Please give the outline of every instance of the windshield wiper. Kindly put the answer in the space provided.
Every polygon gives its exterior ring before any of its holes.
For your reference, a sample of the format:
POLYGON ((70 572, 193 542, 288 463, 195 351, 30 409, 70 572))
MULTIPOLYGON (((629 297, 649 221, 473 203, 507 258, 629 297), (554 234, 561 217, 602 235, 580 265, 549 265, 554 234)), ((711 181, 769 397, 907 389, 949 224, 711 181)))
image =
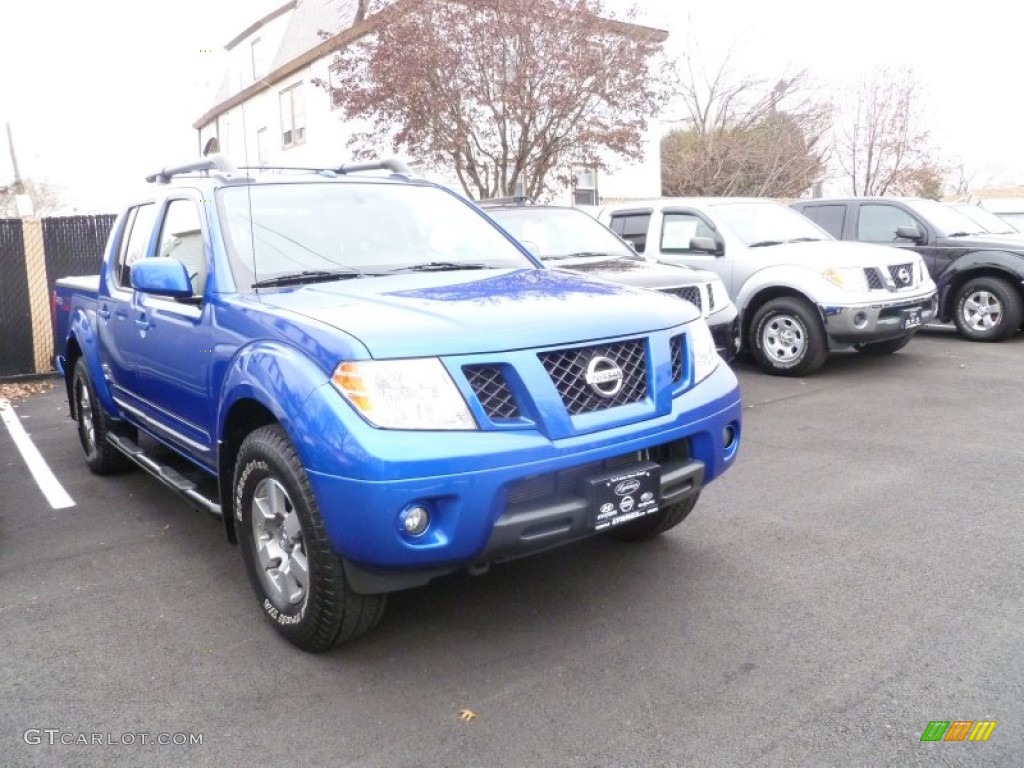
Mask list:
POLYGON ((824 241, 823 238, 813 237, 799 237, 786 240, 785 243, 815 242, 820 242, 824 241))
POLYGON ((480 263, 465 263, 445 261, 432 261, 403 267, 389 271, 389 273, 405 272, 410 271, 446 271, 478 269, 486 269, 490 268, 488 265, 480 263))
POLYGON ((773 246, 783 244, 783 241, 777 240, 761 240, 763 241, 758 241, 749 245, 750 248, 773 246))
POLYGON ((947 237, 955 238, 956 237, 961 237, 985 234, 980 232, 974 233, 963 231, 957 232, 947 235, 947 237))
POLYGON ((353 270, 347 271, 306 270, 299 272, 286 274, 258 281, 252 284, 252 288, 269 287, 276 287, 306 283, 325 282, 370 276, 365 273, 353 270))
POLYGON ((550 261, 565 260, 574 258, 597 257, 620 259, 629 257, 625 255, 619 255, 605 252, 593 251, 582 251, 573 253, 545 256, 540 257, 545 261, 550 261))

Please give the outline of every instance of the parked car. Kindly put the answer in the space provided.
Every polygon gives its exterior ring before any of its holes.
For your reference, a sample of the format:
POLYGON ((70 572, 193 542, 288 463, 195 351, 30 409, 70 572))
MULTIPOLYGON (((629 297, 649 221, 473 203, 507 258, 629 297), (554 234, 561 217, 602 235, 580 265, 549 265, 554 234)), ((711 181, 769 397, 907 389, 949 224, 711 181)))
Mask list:
POLYGON ((117 217, 98 276, 57 280, 54 297, 57 368, 65 377, 69 407, 90 470, 105 475, 133 462, 193 505, 222 518, 230 541, 238 542, 259 606, 278 633, 303 650, 319 651, 363 635, 380 620, 388 593, 418 586, 458 569, 480 574, 495 564, 600 534, 636 542, 665 533, 688 517, 704 488, 735 464, 741 435, 741 404, 736 376, 718 355, 707 324, 694 306, 672 297, 546 268, 480 210, 448 189, 412 178, 403 164, 387 161, 329 169, 242 172, 217 155, 149 176, 152 188, 117 217))
POLYGON ((819 369, 832 351, 851 347, 865 354, 890 354, 904 347, 923 324, 934 317, 937 292, 919 256, 884 247, 836 242, 827 232, 785 206, 765 199, 717 198, 653 200, 603 208, 597 216, 648 258, 664 263, 683 264, 713 271, 721 277, 740 313, 741 348, 750 352, 765 372, 780 375, 804 375, 819 369))
POLYGON ((951 207, 968 217, 980 228, 977 234, 1004 235, 1015 238, 1022 238, 1024 234, 1014 227, 1007 221, 979 205, 966 203, 949 203, 951 207))
POLYGON ((737 310, 720 278, 713 273, 684 266, 651 263, 635 252, 631 246, 590 215, 576 208, 537 204, 521 199, 484 201, 477 203, 510 234, 533 251, 548 267, 582 273, 593 277, 670 294, 692 303, 707 321, 719 353, 728 362, 734 359, 738 342, 737 310))
POLYGON ((793 208, 807 216, 834 236, 844 240, 883 244, 921 255, 939 290, 938 318, 944 322, 953 322, 961 336, 972 341, 998 342, 1017 332, 1024 320, 1024 243, 1020 238, 985 234, 974 221, 946 204, 927 199, 874 197, 866 198, 801 200, 792 204, 793 208))

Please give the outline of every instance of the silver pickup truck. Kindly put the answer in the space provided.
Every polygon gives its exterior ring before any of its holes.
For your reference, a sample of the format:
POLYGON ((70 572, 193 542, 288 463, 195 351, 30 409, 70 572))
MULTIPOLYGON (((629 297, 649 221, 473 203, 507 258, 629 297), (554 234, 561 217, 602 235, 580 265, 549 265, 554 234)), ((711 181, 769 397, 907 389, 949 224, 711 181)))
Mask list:
POLYGON ((667 198, 602 208, 592 213, 650 260, 707 269, 720 275, 740 313, 741 349, 750 352, 762 369, 770 374, 796 376, 808 374, 820 368, 833 350, 853 348, 866 354, 890 354, 904 347, 921 327, 933 319, 936 311, 936 287, 919 255, 891 247, 837 241, 807 218, 781 204, 765 199, 715 198, 676 199, 667 198))

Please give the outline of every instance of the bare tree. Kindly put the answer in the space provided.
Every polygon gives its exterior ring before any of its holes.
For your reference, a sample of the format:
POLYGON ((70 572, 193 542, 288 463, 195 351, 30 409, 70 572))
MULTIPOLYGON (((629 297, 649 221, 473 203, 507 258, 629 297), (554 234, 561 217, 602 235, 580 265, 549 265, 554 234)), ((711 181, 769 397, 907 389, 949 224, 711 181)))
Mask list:
MULTIPOLYGON (((34 216, 41 217, 54 214, 63 207, 63 201, 61 189, 47 181, 35 181, 31 179, 26 179, 21 182, 24 194, 28 195, 32 203, 34 216)), ((5 187, 0 187, 0 218, 19 218, 17 202, 18 191, 15 184, 5 187)))
POLYGON ((951 193, 959 197, 964 197, 970 194, 973 183, 976 176, 976 172, 969 172, 963 163, 959 163, 953 170, 953 174, 951 184, 951 193))
POLYGON ((332 65, 335 72, 332 96, 346 121, 368 121, 373 128, 356 134, 350 145, 362 152, 377 152, 384 144, 431 167, 453 169, 467 194, 480 198, 511 194, 520 183, 528 196, 539 197, 553 181, 567 182, 574 164, 606 169, 609 155, 629 160, 641 158, 643 132, 662 100, 656 68, 663 32, 608 18, 601 0, 424 0, 414 3, 376 3, 366 21, 375 23, 373 33, 337 52, 332 65))
POLYGON ((824 175, 829 148, 826 139, 830 123, 830 105, 816 96, 805 70, 775 78, 757 78, 736 74, 731 67, 731 52, 714 69, 705 68, 695 45, 689 46, 694 55, 687 56, 678 74, 675 103, 682 113, 683 127, 670 132, 662 141, 662 194, 724 196, 735 195, 795 197, 809 188, 824 175))
POLYGON ((943 169, 934 157, 930 144, 930 132, 924 127, 920 109, 920 85, 911 69, 880 68, 862 81, 852 100, 845 104, 835 139, 836 159, 856 196, 872 196, 907 190, 915 186, 915 179, 925 175, 941 174, 943 169))

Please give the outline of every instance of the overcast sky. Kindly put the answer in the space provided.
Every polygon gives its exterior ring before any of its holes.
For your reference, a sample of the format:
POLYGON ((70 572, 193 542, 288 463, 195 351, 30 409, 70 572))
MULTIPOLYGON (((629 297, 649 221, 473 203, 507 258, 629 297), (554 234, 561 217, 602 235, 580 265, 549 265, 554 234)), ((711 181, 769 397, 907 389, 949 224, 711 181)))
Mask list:
MULTIPOLYGON (((199 151, 192 122, 204 112, 223 73, 222 45, 280 0, 32 0, 5 0, 0 22, 0 122, 12 123, 22 175, 58 183, 81 210, 113 210, 121 205, 126 185, 142 185, 142 176, 166 164, 191 158, 199 151)), ((1024 182, 1024 163, 1020 73, 1024 10, 1016 3, 985 0, 941 6, 901 0, 863 0, 838 12, 838 6, 803 0, 767 3, 762 0, 720 0, 698 3, 652 0, 644 4, 646 21, 669 30, 669 51, 677 55, 687 49, 687 40, 698 40, 702 57, 713 64, 732 47, 736 70, 775 78, 787 69, 807 68, 824 87, 853 82, 866 70, 882 63, 913 66, 923 84, 929 123, 939 147, 950 160, 962 160, 982 183, 1024 182)), ((0 184, 11 180, 5 142, 0 148, 0 184)))

